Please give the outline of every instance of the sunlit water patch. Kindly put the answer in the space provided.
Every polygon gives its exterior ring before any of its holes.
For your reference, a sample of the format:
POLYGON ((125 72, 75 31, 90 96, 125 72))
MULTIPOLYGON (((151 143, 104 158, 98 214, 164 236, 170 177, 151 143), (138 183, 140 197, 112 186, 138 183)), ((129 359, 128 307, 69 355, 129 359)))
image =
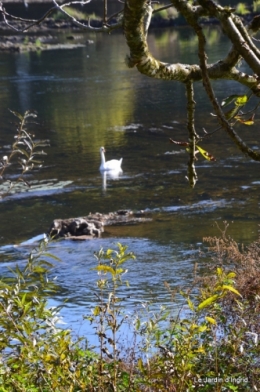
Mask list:
POLYGON ((49 180, 45 180, 39 181, 35 180, 31 181, 27 185, 23 182, 14 183, 14 186, 10 187, 10 182, 3 183, 0 187, 0 194, 3 195, 4 193, 4 198, 0 199, 3 201, 17 198, 20 199, 24 198, 42 196, 40 197, 49 196, 61 192, 67 192, 71 191, 70 185, 72 185, 72 181, 60 181, 56 179, 51 179, 49 180))

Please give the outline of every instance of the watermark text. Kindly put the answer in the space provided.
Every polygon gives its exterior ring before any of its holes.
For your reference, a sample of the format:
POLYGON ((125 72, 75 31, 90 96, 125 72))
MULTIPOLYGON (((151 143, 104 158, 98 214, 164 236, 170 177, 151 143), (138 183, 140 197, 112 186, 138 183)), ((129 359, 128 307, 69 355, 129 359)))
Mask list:
POLYGON ((227 383, 231 383, 235 385, 238 384, 247 384, 248 382, 248 378, 246 377, 237 377, 228 376, 224 377, 207 377, 197 378, 193 380, 201 384, 212 384, 227 383))

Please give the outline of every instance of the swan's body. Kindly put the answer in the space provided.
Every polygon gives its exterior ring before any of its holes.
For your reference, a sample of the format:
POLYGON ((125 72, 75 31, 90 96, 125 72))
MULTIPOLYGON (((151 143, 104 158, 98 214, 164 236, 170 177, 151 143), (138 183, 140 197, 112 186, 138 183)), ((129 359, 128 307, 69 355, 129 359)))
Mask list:
POLYGON ((106 162, 105 159, 105 151, 104 147, 101 147, 100 150, 101 157, 101 161, 100 170, 103 171, 118 171, 118 172, 122 171, 121 166, 123 158, 122 158, 119 160, 114 159, 106 162))

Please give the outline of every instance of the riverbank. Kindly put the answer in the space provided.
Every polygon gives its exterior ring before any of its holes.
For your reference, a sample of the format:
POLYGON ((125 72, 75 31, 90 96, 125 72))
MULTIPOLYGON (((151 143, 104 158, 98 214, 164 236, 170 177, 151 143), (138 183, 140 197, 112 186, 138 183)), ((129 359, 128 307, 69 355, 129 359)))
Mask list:
MULTIPOLYGON (((0 22, 0 51, 31 51, 57 49, 72 49, 83 45, 74 38, 74 32, 85 31, 77 25, 70 19, 60 12, 56 11, 49 17, 42 20, 41 23, 33 25, 24 32, 22 31, 30 25, 29 20, 40 20, 51 8, 54 4, 47 0, 41 0, 35 3, 35 0, 10 0, 2 2, 7 13, 15 17, 14 19, 7 16, 8 24, 2 19, 0 22), (58 43, 56 34, 64 31, 68 32, 69 43, 58 43), (20 20, 15 18, 21 18, 20 20)), ((183 27, 187 25, 185 18, 181 15, 174 8, 170 8, 154 13, 151 21, 149 29, 164 28, 183 27)), ((83 24, 87 25, 87 21, 88 15, 91 15, 91 27, 102 27, 102 20, 96 15, 102 15, 103 0, 97 2, 73 8, 73 16, 83 24)), ((115 15, 123 9, 123 5, 113 0, 109 5, 109 15, 115 15)), ((204 18, 201 20, 204 25, 213 25, 218 22, 213 18, 204 18)), ((256 15, 250 11, 248 14, 241 16, 247 23, 256 15)), ((117 20, 112 18, 110 24, 117 23, 117 20)))

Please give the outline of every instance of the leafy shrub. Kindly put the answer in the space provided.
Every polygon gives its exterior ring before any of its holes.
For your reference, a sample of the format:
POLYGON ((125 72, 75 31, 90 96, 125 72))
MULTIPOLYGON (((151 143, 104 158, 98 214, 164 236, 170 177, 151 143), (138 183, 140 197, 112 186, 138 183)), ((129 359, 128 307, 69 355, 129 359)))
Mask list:
POLYGON ((96 360, 97 356, 86 349, 83 351, 79 341, 73 342, 69 331, 57 328, 59 307, 53 308, 47 308, 47 298, 55 289, 54 283, 45 278, 53 264, 48 259, 55 257, 46 252, 47 241, 41 243, 40 248, 31 253, 24 268, 17 267, 12 272, 12 277, 0 280, 0 327, 1 331, 0 348, 0 390, 4 392, 19 391, 27 392, 42 391, 63 391, 86 390, 86 386, 91 387, 93 374, 91 366, 96 360))
POLYGON ((41 148, 49 146, 48 140, 35 140, 34 132, 29 130, 29 126, 36 124, 31 120, 36 118, 37 114, 32 111, 26 111, 22 116, 20 113, 9 110, 20 121, 14 125, 16 125, 16 133, 14 137, 15 141, 11 145, 10 150, 4 155, 0 161, 0 179, 2 183, 1 185, 0 196, 5 197, 18 183, 22 183, 26 186, 30 186, 28 182, 25 178, 26 174, 29 172, 42 167, 43 161, 38 158, 47 154, 41 148), (15 180, 8 178, 7 172, 13 171, 15 174, 15 180))

